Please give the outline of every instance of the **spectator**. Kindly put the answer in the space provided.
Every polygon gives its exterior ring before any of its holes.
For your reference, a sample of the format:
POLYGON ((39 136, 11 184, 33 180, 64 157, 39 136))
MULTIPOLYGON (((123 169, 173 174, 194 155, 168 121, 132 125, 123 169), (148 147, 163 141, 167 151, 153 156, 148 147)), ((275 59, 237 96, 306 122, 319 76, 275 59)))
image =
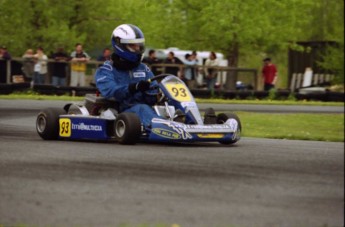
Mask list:
POLYGON ((196 84, 195 81, 194 73, 195 69, 196 61, 191 54, 186 54, 185 56, 185 60, 184 64, 185 64, 184 74, 183 78, 185 82, 189 88, 194 88, 196 84))
POLYGON ((4 46, 0 46, 0 83, 6 83, 7 73, 7 60, 9 60, 11 59, 11 55, 7 52, 7 48, 4 46))
POLYGON ((1 46, 0 49, 0 59, 5 60, 11 60, 12 57, 11 56, 7 50, 8 49, 4 46, 1 46))
POLYGON ((68 55, 64 50, 64 48, 60 47, 56 49, 58 50, 50 57, 56 62, 53 62, 52 65, 52 84, 55 86, 66 86, 67 68, 67 61, 69 60, 69 56, 68 55))
POLYGON ((154 75, 158 75, 159 74, 159 70, 157 66, 151 66, 154 64, 158 64, 162 62, 156 57, 156 51, 152 49, 150 51, 149 49, 148 57, 144 58, 143 63, 147 64, 150 68, 152 72, 154 75))
POLYGON ((35 71, 34 78, 34 84, 37 85, 41 84, 45 84, 45 79, 47 72, 47 62, 48 58, 45 54, 42 47, 38 47, 36 52, 37 52, 34 56, 35 60, 36 58, 36 63, 34 67, 34 73, 35 71))
MULTIPOLYGON (((175 58, 174 52, 169 52, 168 55, 167 59, 165 59, 164 63, 167 64, 178 64, 183 65, 183 62, 179 59, 176 56, 175 58)), ((174 66, 166 66, 165 73, 167 74, 171 74, 176 76, 181 77, 181 72, 180 68, 182 67, 174 66)))
POLYGON ((219 63, 215 52, 212 51, 209 56, 209 57, 205 62, 205 73, 206 77, 205 77, 207 85, 207 88, 210 90, 212 95, 213 95, 214 91, 214 87, 217 79, 218 74, 218 70, 215 68, 212 67, 215 66, 219 66, 219 63))
POLYGON ((272 63, 270 58, 266 58, 263 60, 264 64, 264 65, 262 69, 262 76, 264 80, 264 90, 267 91, 268 91, 275 88, 275 84, 277 80, 277 70, 276 66, 272 63))
POLYGON ((31 81, 34 77, 34 68, 35 62, 34 53, 33 49, 27 49, 23 56, 22 55, 23 61, 23 65, 22 70, 24 74, 25 78, 25 81, 31 81))
POLYGON ((78 43, 75 45, 75 49, 76 50, 71 53, 71 62, 72 60, 71 67, 71 75, 70 86, 85 86, 85 80, 86 64, 90 59, 89 55, 85 52, 84 53, 82 44, 78 43))
MULTIPOLYGON (((198 65, 199 63, 198 59, 197 58, 197 52, 194 50, 193 52, 192 50, 191 59, 195 61, 195 65, 198 65)), ((198 78, 198 67, 194 67, 192 71, 193 77, 196 82, 198 78)))
POLYGON ((111 59, 111 50, 109 48, 105 48, 102 53, 102 55, 97 58, 97 61, 99 61, 103 62, 111 59))

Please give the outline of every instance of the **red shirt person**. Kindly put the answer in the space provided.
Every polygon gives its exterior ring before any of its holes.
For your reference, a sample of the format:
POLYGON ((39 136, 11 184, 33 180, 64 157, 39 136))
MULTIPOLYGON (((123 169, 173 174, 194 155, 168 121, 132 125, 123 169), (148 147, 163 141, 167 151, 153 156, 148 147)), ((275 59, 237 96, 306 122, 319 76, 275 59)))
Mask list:
POLYGON ((275 85, 277 78, 277 70, 276 66, 272 63, 270 58, 266 58, 263 60, 264 64, 264 65, 262 69, 262 75, 264 79, 264 90, 267 91, 268 91, 276 86, 275 85))

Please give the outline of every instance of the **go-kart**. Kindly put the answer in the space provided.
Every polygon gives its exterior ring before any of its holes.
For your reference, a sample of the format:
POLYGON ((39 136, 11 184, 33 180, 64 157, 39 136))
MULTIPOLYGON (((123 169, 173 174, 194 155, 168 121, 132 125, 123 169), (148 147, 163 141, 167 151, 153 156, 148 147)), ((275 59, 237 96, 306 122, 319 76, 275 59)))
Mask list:
POLYGON ((219 113, 217 116, 212 108, 206 109, 203 117, 191 93, 183 81, 174 75, 162 74, 152 78, 151 81, 157 81, 157 83, 152 83, 151 91, 156 91, 148 94, 157 96, 158 102, 152 107, 160 118, 153 118, 149 127, 144 127, 139 118, 135 113, 125 112, 119 112, 118 103, 113 99, 106 99, 98 94, 87 94, 84 103, 80 104, 76 103, 65 104, 64 108, 48 108, 43 110, 38 114, 36 122, 36 128, 40 137, 46 140, 68 139, 77 140, 113 140, 123 144, 134 144, 140 141, 159 142, 187 142, 204 141, 209 142, 214 141, 224 144, 232 144, 240 140, 241 132, 241 122, 237 115, 232 113, 219 113))

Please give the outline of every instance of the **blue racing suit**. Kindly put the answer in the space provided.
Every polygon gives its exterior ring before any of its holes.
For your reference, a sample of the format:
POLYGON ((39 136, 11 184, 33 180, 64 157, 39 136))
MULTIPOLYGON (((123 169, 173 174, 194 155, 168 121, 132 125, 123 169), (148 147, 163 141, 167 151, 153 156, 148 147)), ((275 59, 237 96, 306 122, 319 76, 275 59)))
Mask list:
MULTIPOLYGON (((146 65, 142 63, 134 69, 127 71, 118 70, 113 66, 111 61, 106 61, 96 72, 95 77, 96 85, 102 96, 106 98, 115 98, 119 103, 119 112, 131 112, 136 113, 145 127, 151 125, 151 120, 155 117, 160 118, 155 112, 152 107, 157 100, 156 96, 150 96, 145 93, 138 91, 131 93, 128 88, 130 84, 137 83, 142 80, 148 80, 154 76, 150 69, 146 65)), ((151 86, 157 84, 155 80, 151 86)))

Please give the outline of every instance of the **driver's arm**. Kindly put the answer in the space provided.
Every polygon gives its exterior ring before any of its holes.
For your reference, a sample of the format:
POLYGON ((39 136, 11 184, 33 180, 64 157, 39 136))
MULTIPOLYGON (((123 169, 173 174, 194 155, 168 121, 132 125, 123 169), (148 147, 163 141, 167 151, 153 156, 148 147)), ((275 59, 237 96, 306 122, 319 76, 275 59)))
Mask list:
POLYGON ((129 94, 128 88, 128 84, 126 83, 119 83, 119 81, 116 81, 113 72, 111 64, 106 63, 98 69, 95 76, 96 85, 102 96, 106 98, 113 98, 113 96, 116 100, 121 101, 126 98, 129 94))

